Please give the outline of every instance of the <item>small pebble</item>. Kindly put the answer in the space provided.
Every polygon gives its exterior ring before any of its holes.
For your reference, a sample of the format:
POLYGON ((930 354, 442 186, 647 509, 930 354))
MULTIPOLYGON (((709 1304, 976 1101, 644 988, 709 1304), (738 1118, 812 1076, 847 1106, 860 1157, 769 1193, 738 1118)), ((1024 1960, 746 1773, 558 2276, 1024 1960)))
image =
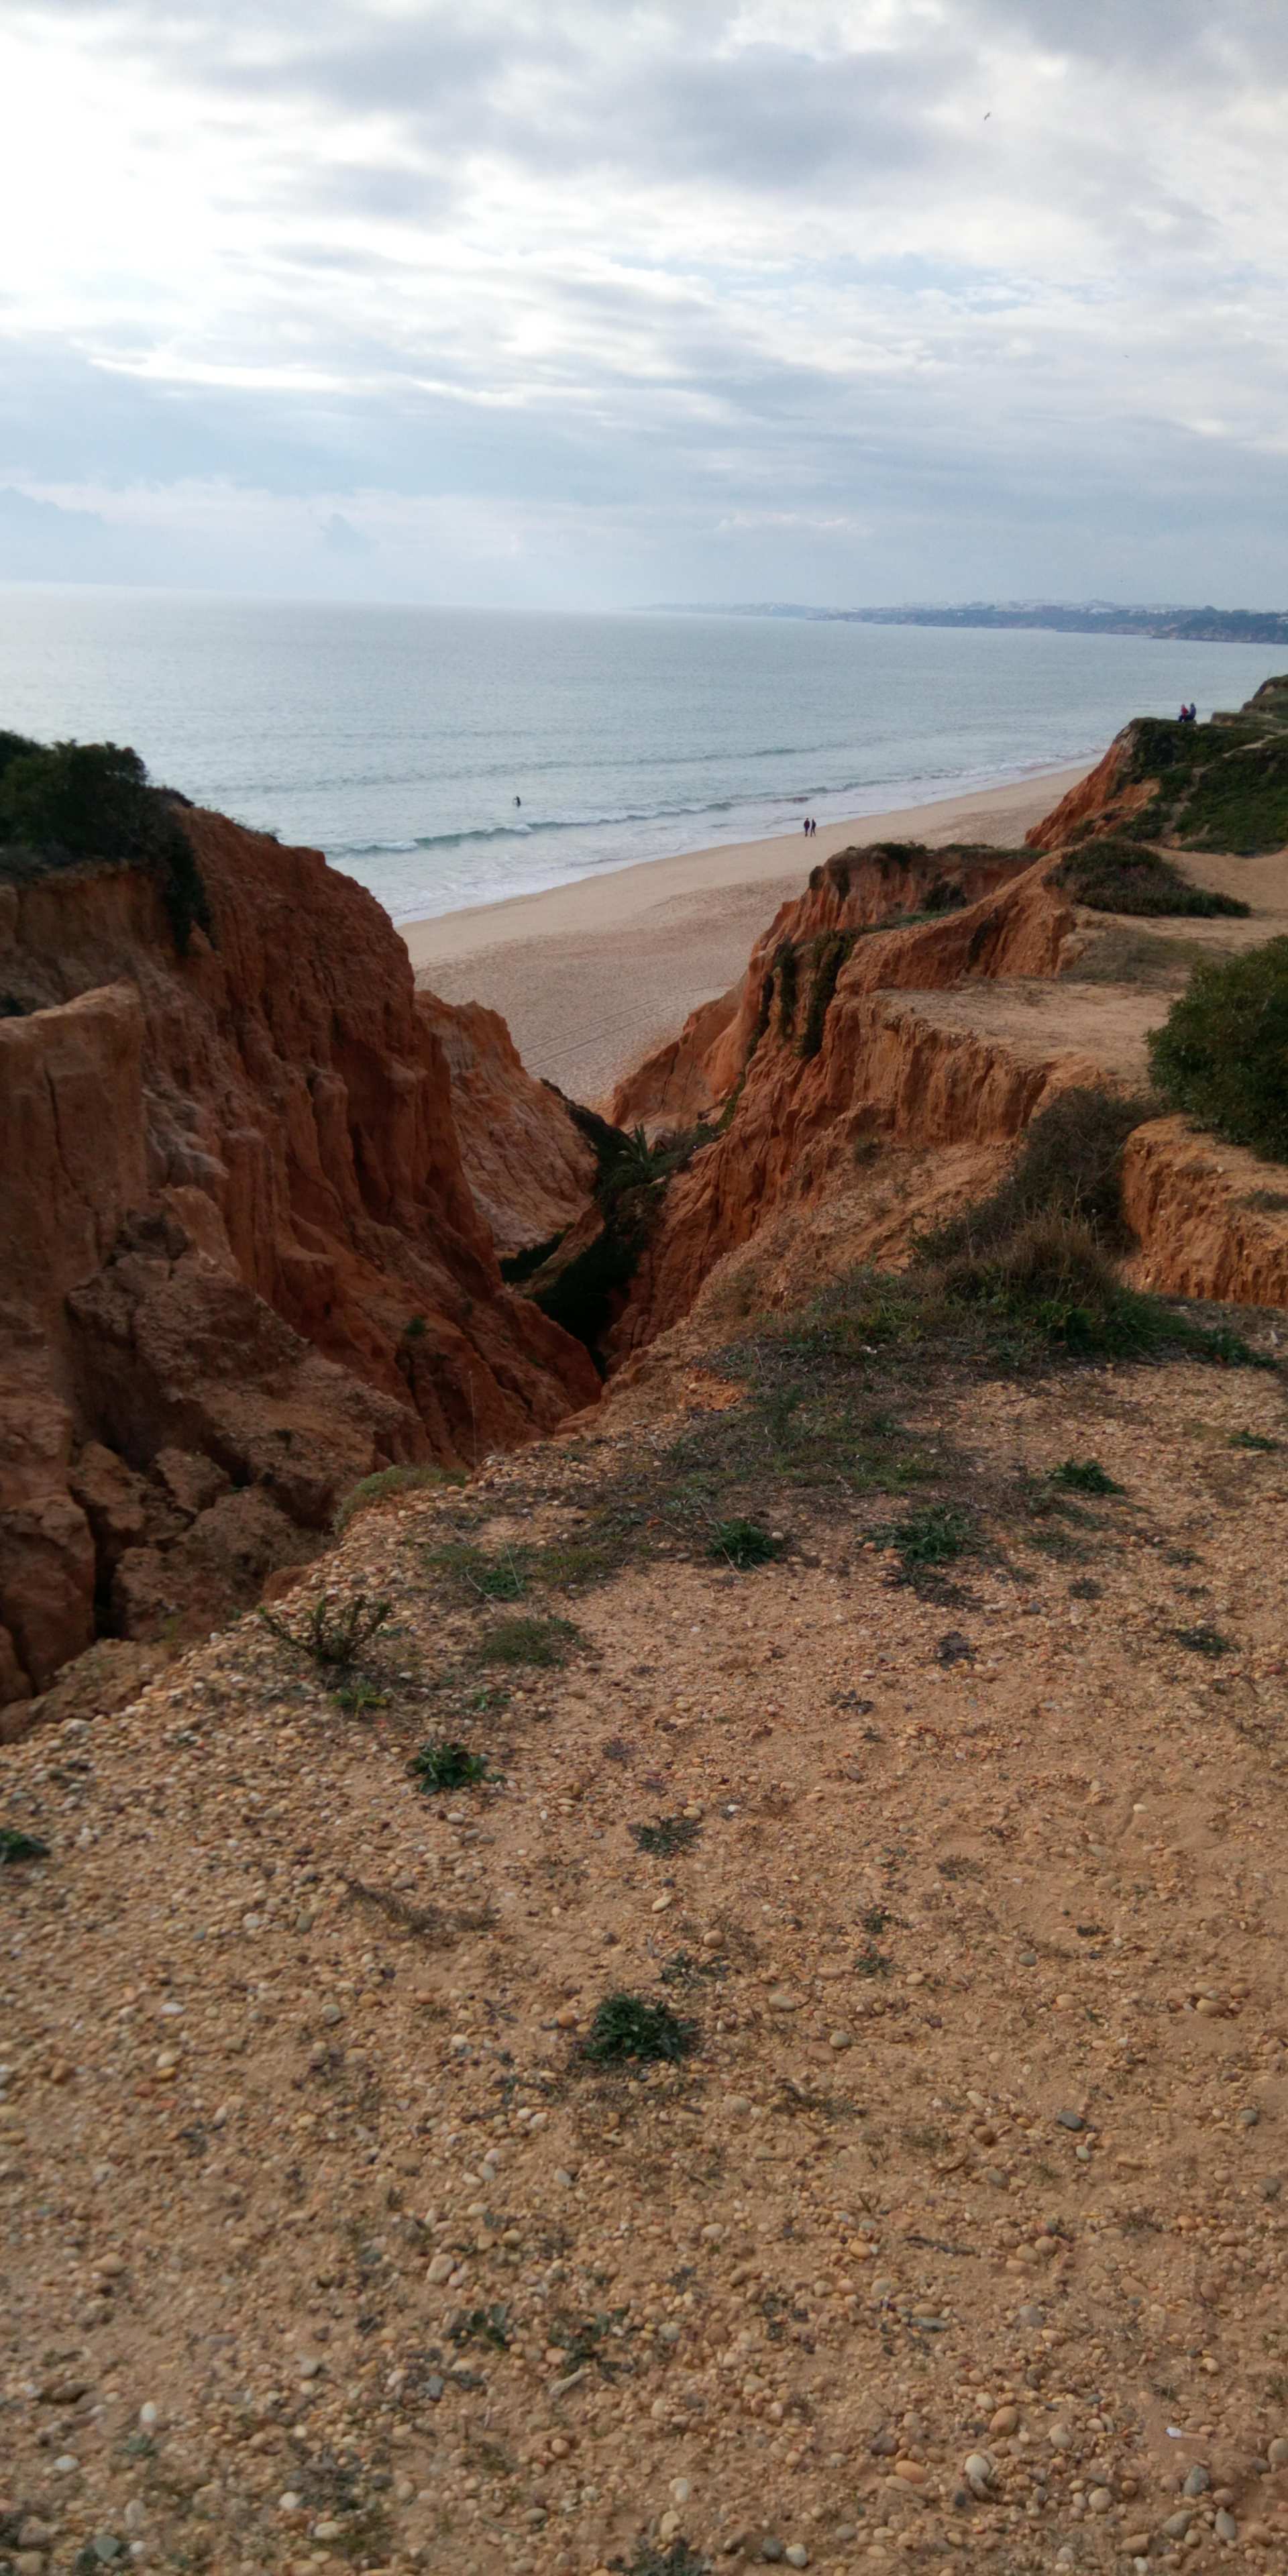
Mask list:
POLYGON ((1227 2509, 1221 2508, 1215 2515, 1214 2527, 1217 2538, 1227 2544, 1234 2542, 1238 2536, 1238 2527, 1234 2516, 1227 2509))

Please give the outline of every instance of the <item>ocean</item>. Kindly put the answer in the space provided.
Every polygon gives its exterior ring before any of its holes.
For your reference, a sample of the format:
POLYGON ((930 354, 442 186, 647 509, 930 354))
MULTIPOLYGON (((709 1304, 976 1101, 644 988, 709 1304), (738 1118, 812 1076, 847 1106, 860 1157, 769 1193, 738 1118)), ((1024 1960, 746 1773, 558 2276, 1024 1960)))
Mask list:
POLYGON ((0 726, 46 738, 112 739, 135 746, 156 779, 284 839, 319 846, 402 922, 529 892, 656 856, 797 830, 807 813, 826 823, 985 787, 1098 756, 1129 715, 1237 706, 1285 657, 1265 648, 1032 632, 879 627, 738 616, 520 614, 223 599, 137 591, 11 586, 0 588, 0 726))

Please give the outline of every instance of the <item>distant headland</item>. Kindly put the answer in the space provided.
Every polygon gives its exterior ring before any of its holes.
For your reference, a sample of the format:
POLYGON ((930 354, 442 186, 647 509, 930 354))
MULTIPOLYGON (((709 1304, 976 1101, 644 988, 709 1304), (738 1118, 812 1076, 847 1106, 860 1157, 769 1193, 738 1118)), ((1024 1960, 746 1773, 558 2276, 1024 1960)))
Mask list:
POLYGON ((1288 644, 1288 613, 1177 606, 1126 606, 1096 601, 1078 604, 1039 602, 970 602, 952 605, 914 605, 839 609, 791 603, 657 603, 656 608, 672 614, 714 614, 796 618, 817 621, 962 628, 1035 629, 1080 633, 1119 634, 1189 642, 1248 642, 1272 645, 1288 644))

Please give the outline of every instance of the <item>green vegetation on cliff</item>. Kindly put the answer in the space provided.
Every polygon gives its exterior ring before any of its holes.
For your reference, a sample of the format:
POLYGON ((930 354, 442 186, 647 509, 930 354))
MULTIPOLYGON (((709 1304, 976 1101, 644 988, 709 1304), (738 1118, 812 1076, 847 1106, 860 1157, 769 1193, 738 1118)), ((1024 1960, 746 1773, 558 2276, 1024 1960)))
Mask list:
POLYGON ((1149 1037, 1153 1077, 1168 1101, 1211 1131, 1268 1159, 1288 1161, 1288 936, 1238 955, 1198 966, 1163 1026, 1149 1037))
POLYGON ((1163 853, 1119 835, 1108 835, 1082 845, 1066 857, 1058 872, 1057 883, 1077 901, 1093 910, 1135 916, 1246 917, 1252 909, 1246 902, 1195 885, 1163 853))
POLYGON ((1209 723, 1193 726, 1156 718, 1141 718, 1130 728, 1126 783, 1157 782, 1153 798, 1121 827, 1133 839, 1171 842, 1196 849, 1254 855, 1288 845, 1288 682, 1277 680, 1266 683, 1237 715, 1214 717, 1209 723))
POLYGON ((19 882, 89 862, 128 862, 149 872, 158 882, 177 950, 186 955, 194 928, 211 933, 209 906, 194 852, 169 796, 149 785, 144 764, 135 751, 109 743, 85 744, 68 741, 45 747, 12 732, 0 732, 0 875, 19 882))

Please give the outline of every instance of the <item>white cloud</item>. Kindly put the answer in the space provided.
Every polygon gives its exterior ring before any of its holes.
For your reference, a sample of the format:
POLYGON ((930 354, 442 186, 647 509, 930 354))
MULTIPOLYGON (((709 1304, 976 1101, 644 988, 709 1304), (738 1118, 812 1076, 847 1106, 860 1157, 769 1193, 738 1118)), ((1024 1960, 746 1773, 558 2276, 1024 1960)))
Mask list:
POLYGON ((21 250, 0 303, 0 467, 21 494, 104 513, 148 579, 161 524, 196 578, 367 587, 513 582, 513 596, 627 598, 719 584, 719 595, 905 596, 926 590, 1118 592, 1149 562, 1151 590, 1281 603, 1284 418, 1287 19, 1243 0, 789 0, 355 0, 39 0, 0 27, 0 78, 14 144, 0 167, 0 225, 21 250), (357 550, 319 541, 330 515, 353 527, 357 550))

